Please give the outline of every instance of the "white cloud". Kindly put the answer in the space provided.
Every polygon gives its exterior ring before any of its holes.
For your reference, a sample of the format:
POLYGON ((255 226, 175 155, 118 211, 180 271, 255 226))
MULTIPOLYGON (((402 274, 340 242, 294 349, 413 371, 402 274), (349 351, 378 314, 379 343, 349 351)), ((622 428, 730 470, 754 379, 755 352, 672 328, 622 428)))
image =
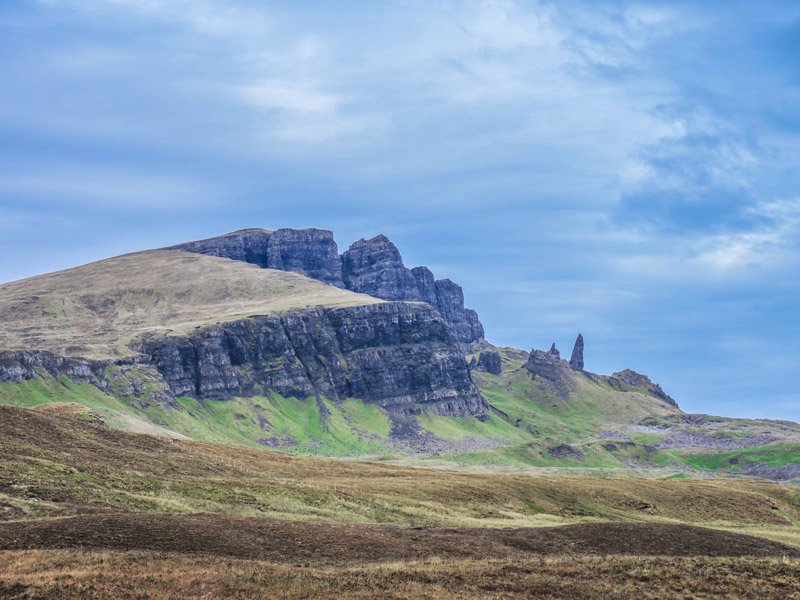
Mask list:
POLYGON ((262 109, 279 109, 293 112, 310 113, 321 113, 336 114, 344 98, 333 94, 321 92, 312 88, 308 82, 293 82, 277 80, 271 80, 241 86, 236 89, 236 94, 245 102, 262 109))
POLYGON ((759 275, 767 277, 779 270, 796 265, 800 260, 800 199, 787 199, 759 203, 746 211, 752 222, 747 230, 733 231, 719 234, 665 235, 653 237, 647 249, 614 256, 610 259, 613 265, 620 273, 650 281, 657 280, 667 283, 719 280, 738 280, 751 281, 759 275))

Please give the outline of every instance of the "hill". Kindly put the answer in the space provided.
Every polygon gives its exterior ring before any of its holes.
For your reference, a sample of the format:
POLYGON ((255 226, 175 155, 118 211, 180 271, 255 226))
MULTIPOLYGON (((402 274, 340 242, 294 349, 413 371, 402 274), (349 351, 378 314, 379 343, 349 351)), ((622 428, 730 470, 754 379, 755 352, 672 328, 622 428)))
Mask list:
POLYGON ((200 327, 257 315, 275 315, 302 308, 359 306, 377 303, 378 299, 327 285, 291 272, 261 268, 247 263, 176 250, 154 250, 117 257, 58 272, 0 285, 0 350, 47 350, 62 356, 103 360, 133 356, 136 352, 130 344, 146 334, 187 334, 200 327))
POLYGON ((647 377, 626 369, 607 377, 584 370, 582 335, 567 362, 556 351, 498 349, 484 340, 462 346, 452 320, 464 318, 463 295, 445 280, 437 282, 426 268, 406 269, 395 246, 383 236, 357 242, 340 256, 331 232, 313 229, 272 231, 251 229, 164 249, 135 253, 0 286, 0 403, 21 406, 71 402, 88 407, 112 426, 132 431, 330 456, 380 456, 387 460, 455 464, 473 467, 551 469, 610 474, 633 472, 680 476, 714 473, 788 480, 800 478, 800 425, 684 414, 673 399, 647 377), (385 301, 350 289, 366 290, 400 302, 385 301))
POLYGON ((631 596, 673 597, 718 594, 758 598, 790 596, 798 574, 800 504, 794 488, 766 482, 617 479, 419 469, 382 464, 297 457, 270 451, 125 433, 102 425, 93 414, 65 405, 36 410, 0 407, 0 525, 0 595, 13 598, 162 597, 265 597, 277 590, 287 597, 363 597, 369 594, 399 594, 405 597, 498 597, 542 595, 549 597, 627 590, 631 596))

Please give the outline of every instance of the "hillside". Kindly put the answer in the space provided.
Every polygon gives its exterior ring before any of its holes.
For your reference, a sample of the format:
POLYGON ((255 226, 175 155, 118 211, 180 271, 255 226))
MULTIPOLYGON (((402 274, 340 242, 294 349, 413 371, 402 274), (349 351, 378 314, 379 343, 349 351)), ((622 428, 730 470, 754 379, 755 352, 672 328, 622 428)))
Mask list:
MULTIPOLYGON (((324 399, 338 402, 353 398, 380 406, 398 415, 431 412, 439 414, 484 416, 486 407, 468 374, 466 362, 456 336, 435 308, 423 302, 388 302, 333 286, 294 272, 273 269, 230 258, 170 249, 132 254, 0 286, 0 382, 19 384, 66 378, 73 384, 89 383, 104 394, 120 398, 137 407, 179 408, 179 398, 220 400, 277 394, 285 398, 315 398, 319 410, 325 413, 324 399)), ((287 267, 294 244, 280 254, 287 267)), ((237 236, 217 238, 224 245, 237 236)), ((299 254, 309 259, 309 247, 299 254)))
POLYGON ((426 268, 406 269, 396 247, 384 236, 358 241, 340 256, 331 232, 316 229, 271 231, 251 229, 164 249, 131 254, 0 286, 0 404, 29 407, 70 402, 90 408, 111 427, 156 435, 279 449, 298 455, 373 457, 399 462, 457 465, 473 468, 566 470, 570 472, 659 476, 703 476, 714 473, 788 481, 800 478, 800 425, 684 414, 660 386, 626 368, 608 377, 584 370, 584 339, 579 335, 569 361, 556 351, 500 349, 483 340, 464 346, 452 321, 464 318, 463 295, 451 282, 435 280, 426 268), (367 290, 398 303, 350 291, 367 290))
POLYGON ((782 597, 796 584, 800 506, 795 489, 768 482, 617 479, 432 470, 371 463, 303 458, 267 451, 125 433, 99 424, 94 416, 68 405, 34 410, 0 407, 0 525, 0 596, 22 598, 151 597, 259 597, 278 588, 288 597, 362 597, 375 594, 426 597, 507 597, 511 591, 525 598, 549 589, 548 598, 617 587, 662 598, 682 590, 689 595, 737 594, 741 597, 782 597), (422 576, 427 588, 417 587, 422 576))
POLYGON ((145 334, 187 334, 200 327, 257 315, 278 314, 301 308, 354 306, 378 303, 378 299, 336 288, 291 272, 261 268, 245 263, 176 250, 155 250, 121 256, 58 272, 0 285, 0 350, 47 350, 63 356, 96 359, 113 359, 135 355, 130 343, 145 334))

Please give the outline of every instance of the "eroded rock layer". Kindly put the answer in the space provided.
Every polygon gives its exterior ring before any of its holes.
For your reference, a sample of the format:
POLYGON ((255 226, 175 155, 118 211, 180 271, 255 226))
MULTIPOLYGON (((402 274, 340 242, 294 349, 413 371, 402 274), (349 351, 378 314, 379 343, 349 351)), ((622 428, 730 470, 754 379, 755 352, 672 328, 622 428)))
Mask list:
POLYGON ((425 266, 409 269, 404 265, 399 249, 383 234, 367 240, 359 240, 340 256, 331 231, 316 229, 281 229, 274 231, 259 229, 248 229, 221 236, 177 245, 172 248, 248 262, 262 267, 296 272, 332 285, 386 300, 424 302, 432 306, 452 328, 460 342, 467 344, 483 339, 484 330, 476 312, 465 308, 462 288, 448 279, 436 280, 432 272, 425 266))
POLYGON ((434 310, 422 304, 384 303, 348 308, 311 310, 279 316, 255 317, 207 328, 191 336, 160 338, 146 344, 144 349, 175 394, 206 398, 221 398, 262 394, 273 391, 285 396, 299 397, 322 396, 333 399, 360 398, 401 414, 433 413, 450 416, 484 416, 485 404, 470 377, 466 361, 452 332, 434 310))
POLYGON ((140 356, 117 361, 97 361, 64 358, 46 351, 0 352, 0 381, 19 382, 45 376, 58 378, 65 376, 123 396, 143 396, 145 379, 157 393, 156 401, 169 403, 179 396, 222 400, 238 396, 266 395, 271 392, 299 398, 324 397, 334 400, 357 398, 382 406, 394 414, 411 415, 427 412, 447 416, 485 416, 486 404, 472 380, 461 348, 451 329, 432 308, 424 304, 384 303, 344 308, 304 310, 278 316, 252 317, 203 328, 188 336, 151 337, 142 343, 140 356))

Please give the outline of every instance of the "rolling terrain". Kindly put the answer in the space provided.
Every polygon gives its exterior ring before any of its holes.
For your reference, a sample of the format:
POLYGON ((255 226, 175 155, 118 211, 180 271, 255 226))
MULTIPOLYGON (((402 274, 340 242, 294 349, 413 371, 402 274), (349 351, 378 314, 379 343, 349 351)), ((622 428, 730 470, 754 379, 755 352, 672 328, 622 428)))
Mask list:
POLYGON ((800 597, 800 424, 686 414, 660 386, 628 368, 605 376, 584 369, 584 338, 579 335, 569 361, 558 352, 495 347, 485 340, 477 314, 465 308, 461 288, 421 267, 406 269, 395 246, 383 236, 361 240, 340 255, 331 233, 318 230, 248 230, 165 249, 132 254, 0 286, 0 596, 13 598, 274 597, 408 598, 531 597, 800 597))
POLYGON ((283 597, 373 597, 385 593, 408 598, 528 595, 535 591, 549 597, 583 592, 625 598, 644 593, 654 597, 723 593, 746 597, 789 597, 798 592, 800 495, 790 486, 758 481, 609 479, 510 473, 477 473, 303 457, 234 446, 127 433, 107 427, 80 406, 66 404, 27 409, 0 406, 0 498, 0 592, 9 598, 82 597, 270 597, 278 589, 283 597))

